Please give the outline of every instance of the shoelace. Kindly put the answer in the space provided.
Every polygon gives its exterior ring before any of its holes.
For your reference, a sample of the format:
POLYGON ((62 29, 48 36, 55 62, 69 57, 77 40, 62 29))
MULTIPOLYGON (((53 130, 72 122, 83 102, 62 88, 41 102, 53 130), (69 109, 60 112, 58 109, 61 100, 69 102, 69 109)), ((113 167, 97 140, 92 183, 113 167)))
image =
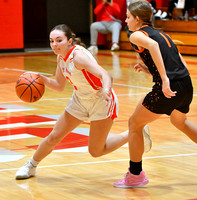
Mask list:
POLYGON ((30 167, 32 168, 37 166, 35 166, 29 161, 27 162, 26 162, 25 166, 27 166, 32 165, 30 167))

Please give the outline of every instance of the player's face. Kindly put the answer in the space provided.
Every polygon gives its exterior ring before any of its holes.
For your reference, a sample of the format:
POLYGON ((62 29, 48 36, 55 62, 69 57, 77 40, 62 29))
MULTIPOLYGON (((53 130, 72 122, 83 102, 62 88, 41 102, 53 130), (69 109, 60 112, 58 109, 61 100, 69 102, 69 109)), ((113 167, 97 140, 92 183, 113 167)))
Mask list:
POLYGON ((126 22, 128 27, 130 31, 135 31, 136 29, 137 21, 137 17, 135 17, 131 14, 129 10, 127 9, 126 15, 127 17, 125 21, 126 22))
POLYGON ((71 40, 73 39, 68 40, 67 37, 66 37, 64 32, 59 30, 53 30, 50 34, 50 45, 52 49, 56 55, 61 55, 62 57, 66 55, 64 54, 66 54, 68 50, 69 51, 71 44, 72 46, 72 42, 71 40))

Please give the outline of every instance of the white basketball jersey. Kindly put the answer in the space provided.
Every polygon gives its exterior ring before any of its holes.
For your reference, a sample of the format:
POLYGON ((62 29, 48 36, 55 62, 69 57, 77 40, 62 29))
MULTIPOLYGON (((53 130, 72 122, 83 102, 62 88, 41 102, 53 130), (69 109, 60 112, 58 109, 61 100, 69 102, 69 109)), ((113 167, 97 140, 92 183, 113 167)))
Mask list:
POLYGON ((76 69, 76 68, 73 61, 73 55, 75 50, 81 50, 86 54, 88 55, 90 59, 96 62, 95 58, 94 58, 90 52, 83 47, 78 45, 75 45, 70 51, 64 59, 61 56, 60 59, 60 67, 63 73, 63 74, 70 83, 73 84, 74 90, 75 88, 74 93, 80 98, 85 99, 99 97, 95 94, 102 88, 102 84, 101 80, 92 74, 85 70, 80 70, 76 69))

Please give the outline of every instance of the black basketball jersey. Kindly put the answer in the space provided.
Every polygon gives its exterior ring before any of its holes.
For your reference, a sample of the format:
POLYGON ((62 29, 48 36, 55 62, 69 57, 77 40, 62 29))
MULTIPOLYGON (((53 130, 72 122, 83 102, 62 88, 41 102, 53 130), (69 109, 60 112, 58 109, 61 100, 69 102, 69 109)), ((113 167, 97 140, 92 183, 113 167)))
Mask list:
MULTIPOLYGON (((141 31, 147 36, 156 41, 159 45, 164 64, 167 75, 170 80, 174 80, 183 78, 189 75, 189 73, 187 69, 183 63, 182 63, 177 47, 169 36, 163 32, 153 28, 153 27, 146 25, 144 27, 143 25, 139 31, 141 31)), ((140 50, 138 48, 135 44, 131 43, 133 48, 138 52, 141 58, 145 64, 148 68, 153 77, 153 82, 161 82, 161 78, 158 71, 156 66, 150 54, 149 50, 148 50, 144 48, 140 50)))

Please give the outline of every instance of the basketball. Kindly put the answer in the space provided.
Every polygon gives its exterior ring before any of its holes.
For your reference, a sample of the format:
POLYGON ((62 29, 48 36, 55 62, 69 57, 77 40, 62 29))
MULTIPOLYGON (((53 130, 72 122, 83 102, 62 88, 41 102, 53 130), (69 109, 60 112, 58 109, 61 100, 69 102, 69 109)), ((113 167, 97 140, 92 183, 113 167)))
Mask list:
POLYGON ((45 88, 45 86, 41 76, 39 74, 32 72, 26 72, 21 75, 16 83, 16 93, 17 95, 22 101, 32 103, 37 101, 43 96, 45 88))

